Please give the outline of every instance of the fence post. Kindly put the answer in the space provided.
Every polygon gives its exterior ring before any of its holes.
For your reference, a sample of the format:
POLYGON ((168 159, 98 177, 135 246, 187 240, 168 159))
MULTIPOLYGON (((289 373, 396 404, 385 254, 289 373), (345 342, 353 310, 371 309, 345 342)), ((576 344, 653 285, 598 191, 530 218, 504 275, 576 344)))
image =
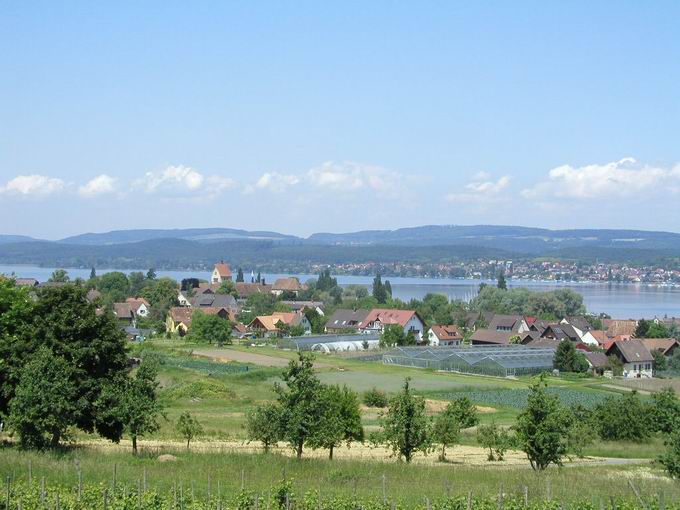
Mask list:
POLYGON ((386 492, 386 478, 384 472, 382 475, 382 490, 383 498, 383 502, 385 505, 387 501, 386 492))
POLYGON ((504 499, 503 501, 504 495, 503 486, 503 482, 501 481, 499 485, 499 489, 498 506, 499 509, 502 510, 504 505, 504 499))
POLYGON ((208 487, 207 491, 208 503, 210 503, 211 499, 211 477, 209 473, 208 475, 208 487))
POLYGON ((525 485, 523 490, 524 496, 524 507, 527 508, 528 506, 528 487, 526 486, 525 485))
POLYGON ((10 498, 11 484, 11 480, 9 475, 7 475, 6 481, 7 485, 6 494, 6 503, 5 507, 9 510, 10 506, 10 498))
POLYGON ((546 488, 547 500, 550 501, 552 500, 552 493, 551 486, 551 482, 552 481, 548 480, 546 482, 546 488))
POLYGON ((142 498, 141 499, 142 494, 141 493, 141 481, 139 478, 137 481, 137 506, 138 510, 141 510, 142 498))
POLYGON ((665 510, 665 500, 664 493, 665 492, 661 491, 658 496, 658 504, 659 510, 665 510))
POLYGON ((467 510, 472 510, 472 491, 468 491, 467 502, 467 510))
POLYGON ((116 481, 117 475, 117 463, 114 462, 113 470, 112 483, 112 488, 114 492, 116 490, 116 486, 117 480, 116 481))
POLYGON ((641 497, 639 493, 633 484, 631 480, 628 480, 628 484, 638 500, 640 504, 645 510, 649 510, 647 506, 641 497))
POLYGON ((146 492, 147 488, 147 471, 145 466, 143 469, 143 491, 146 492))
POLYGON ((29 488, 32 484, 32 460, 29 460, 28 467, 28 482, 29 488))
POLYGON ((44 476, 42 477, 41 478, 41 489, 40 498, 41 504, 45 505, 44 504, 45 500, 45 480, 44 476))
POLYGON ((55 504, 56 510, 60 510, 60 501, 59 492, 57 492, 56 495, 56 500, 55 504))
MULTIPOLYGON (((242 469, 241 472, 241 490, 244 490, 245 479, 244 476, 244 469, 242 469)), ((284 481, 285 479, 285 474, 284 476, 284 481)))
POLYGON ((107 496, 107 490, 108 489, 104 488, 103 493, 103 509, 106 510, 107 508, 108 501, 107 496))
POLYGON ((82 472, 80 468, 78 470, 78 501, 81 501, 82 495, 82 472))

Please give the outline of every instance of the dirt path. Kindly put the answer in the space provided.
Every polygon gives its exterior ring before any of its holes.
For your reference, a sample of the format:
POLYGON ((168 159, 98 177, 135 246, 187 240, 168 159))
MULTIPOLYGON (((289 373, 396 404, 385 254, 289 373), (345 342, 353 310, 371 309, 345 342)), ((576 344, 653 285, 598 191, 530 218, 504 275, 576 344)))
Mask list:
MULTIPOLYGON (((221 349, 217 348, 198 348, 193 350, 193 354, 197 356, 201 356, 224 361, 233 361, 245 363, 249 363, 261 366, 272 367, 287 367, 290 360, 283 357, 278 357, 252 352, 246 352, 225 348, 221 349)), ((315 362, 315 367, 320 368, 327 368, 331 365, 315 362)))
MULTIPOLYGON (((471 446, 456 446, 447 450, 448 464, 452 466, 461 465, 491 467, 513 467, 520 466, 530 468, 526 456, 523 452, 511 450, 507 452, 503 462, 487 462, 487 451, 481 447, 471 446)), ((352 460, 364 460, 378 462, 390 461, 391 451, 386 448, 359 444, 348 447, 337 447, 334 452, 334 458, 352 460)), ((249 443, 245 441, 214 441, 196 441, 191 443, 191 451, 214 453, 231 452, 250 453, 262 452, 261 446, 257 442, 249 443)), ((649 464, 649 459, 630 459, 588 457, 581 459, 565 460, 564 466, 649 464)), ((184 451, 185 446, 183 442, 171 441, 145 440, 139 446, 145 450, 156 450, 160 453, 175 453, 180 456, 184 451)), ((131 442, 123 440, 118 445, 100 440, 78 442, 105 451, 119 448, 131 449, 131 442)), ((422 465, 443 465, 438 459, 439 451, 435 451, 426 456, 420 453, 415 455, 413 462, 422 465)), ((304 458, 327 458, 328 454, 327 450, 312 450, 308 448, 304 451, 304 458)), ((294 452, 282 442, 277 447, 273 447, 271 451, 288 456, 294 456, 294 452)))

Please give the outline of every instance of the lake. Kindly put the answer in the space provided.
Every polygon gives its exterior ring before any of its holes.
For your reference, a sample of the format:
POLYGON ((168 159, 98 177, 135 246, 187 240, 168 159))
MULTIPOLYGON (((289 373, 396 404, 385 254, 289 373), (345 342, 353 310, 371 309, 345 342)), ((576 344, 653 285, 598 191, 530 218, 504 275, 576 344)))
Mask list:
MULTIPOLYGON (((524 287, 537 291, 546 291, 561 288, 569 288, 581 294, 589 311, 596 313, 604 312, 615 318, 651 318, 655 316, 680 316, 680 288, 674 287, 637 284, 546 282, 532 281, 511 281, 507 283, 512 287, 524 287)), ((421 298, 428 293, 438 293, 446 295, 451 299, 471 299, 476 293, 481 280, 456 279, 406 278, 394 277, 389 279, 392 285, 394 297, 407 301, 412 298, 421 298)), ((46 281, 55 269, 50 268, 16 265, 0 265, 0 274, 14 274, 20 277, 31 277, 41 281, 46 281)), ((191 277, 209 279, 210 273, 203 273, 192 271, 159 271, 157 276, 166 276, 178 280, 191 277)), ((338 283, 343 286, 353 284, 370 286, 373 277, 337 275, 338 283)), ((90 269, 67 269, 71 278, 89 278, 90 269)), ((265 282, 273 282, 276 278, 290 275, 264 274, 265 282)), ((303 282, 310 278, 316 278, 316 275, 296 275, 303 282)), ((96 270, 99 275, 113 270, 96 270)), ((251 277, 247 273, 246 280, 251 277)), ((133 270, 122 271, 128 273, 133 270)), ((496 282, 486 282, 492 284, 496 282)))

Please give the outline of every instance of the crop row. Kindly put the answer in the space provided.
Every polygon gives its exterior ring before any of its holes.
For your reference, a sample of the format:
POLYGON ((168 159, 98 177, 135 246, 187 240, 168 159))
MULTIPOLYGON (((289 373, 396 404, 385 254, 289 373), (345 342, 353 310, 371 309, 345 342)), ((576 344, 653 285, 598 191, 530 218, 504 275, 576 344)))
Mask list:
MULTIPOLYGON (((452 399, 466 397, 478 404, 483 404, 496 407, 507 407, 522 408, 526 406, 529 393, 529 389, 516 389, 470 390, 467 389, 459 391, 440 392, 435 395, 439 398, 446 399, 452 399)), ((557 387, 547 389, 549 393, 557 395, 563 405, 568 406, 575 404, 579 404, 590 407, 601 403, 608 396, 602 393, 589 392, 557 387)))

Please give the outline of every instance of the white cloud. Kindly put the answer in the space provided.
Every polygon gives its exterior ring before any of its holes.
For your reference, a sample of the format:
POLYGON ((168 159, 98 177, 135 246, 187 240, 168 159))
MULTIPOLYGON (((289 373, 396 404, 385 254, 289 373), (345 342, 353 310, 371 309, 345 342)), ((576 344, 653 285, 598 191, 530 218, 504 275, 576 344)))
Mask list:
POLYGON ((496 201, 502 198, 502 193, 507 187, 510 181, 510 176, 502 176, 494 181, 490 174, 484 172, 480 172, 473 176, 473 180, 464 186, 463 191, 449 193, 445 198, 451 202, 471 202, 481 204, 496 201))
POLYGON ((369 190, 384 194, 397 194, 403 190, 403 177, 397 173, 379 166, 369 165, 353 162, 346 162, 338 163, 330 161, 308 171, 306 177, 315 187, 336 191, 344 191, 369 190))
POLYGON ((193 191, 200 189, 204 181, 204 176, 199 172, 190 167, 180 165, 178 166, 169 166, 162 171, 154 172, 146 172, 143 178, 139 179, 133 183, 133 187, 144 189, 146 192, 151 193, 164 190, 193 191))
POLYGON ((62 191, 65 186, 64 180, 41 175, 20 175, 7 182, 4 186, 0 186, 0 193, 13 194, 27 196, 44 196, 62 191))
MULTIPOLYGON (((255 184, 255 188, 264 189, 277 193, 285 192, 289 187, 297 184, 300 182, 300 178, 295 175, 291 175, 281 174, 277 172, 267 172, 260 177, 255 184)), ((246 191, 252 191, 252 187, 251 187, 246 191)))
POLYGON ((213 175, 206 178, 206 187, 214 193, 217 193, 238 187, 238 183, 233 179, 226 177, 217 175, 213 175))
POLYGON ((78 189, 78 193, 82 196, 91 197, 114 192, 116 187, 116 179, 106 174, 102 174, 94 178, 85 184, 80 186, 78 189))
POLYGON ((628 157, 618 161, 602 164, 594 164, 578 167, 563 165, 550 170, 548 174, 548 179, 522 191, 523 196, 527 198, 556 197, 579 199, 591 199, 603 197, 625 197, 666 185, 671 185, 674 179, 680 179, 680 165, 670 168, 639 163, 633 158, 628 157))

